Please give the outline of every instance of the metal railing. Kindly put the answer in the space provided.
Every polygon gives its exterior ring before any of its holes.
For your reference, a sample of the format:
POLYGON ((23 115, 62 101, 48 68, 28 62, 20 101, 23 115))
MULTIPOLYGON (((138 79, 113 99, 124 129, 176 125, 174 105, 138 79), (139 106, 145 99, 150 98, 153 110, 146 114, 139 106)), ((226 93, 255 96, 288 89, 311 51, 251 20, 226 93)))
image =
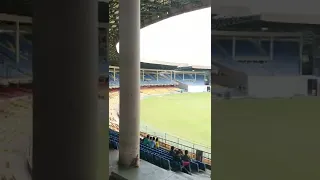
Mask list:
POLYGON ((33 165, 32 162, 33 164, 32 160, 33 150, 33 146, 32 139, 33 138, 29 137, 29 145, 26 150, 26 154, 27 162, 32 170, 33 165))
POLYGON ((199 143, 193 142, 191 142, 182 138, 163 132, 158 131, 154 129, 149 126, 144 125, 140 127, 140 131, 145 132, 145 133, 158 138, 160 142, 167 144, 168 144, 184 151, 184 150, 188 150, 191 153, 196 154, 196 150, 204 151, 203 152, 203 157, 211 160, 211 147, 206 146, 199 143))

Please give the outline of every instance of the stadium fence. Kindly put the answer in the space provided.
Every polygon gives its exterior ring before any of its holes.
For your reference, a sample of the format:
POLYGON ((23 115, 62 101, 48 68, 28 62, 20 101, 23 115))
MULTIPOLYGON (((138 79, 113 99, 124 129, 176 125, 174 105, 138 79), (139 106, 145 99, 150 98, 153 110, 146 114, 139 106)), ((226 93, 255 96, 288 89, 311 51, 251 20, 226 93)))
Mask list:
POLYGON ((144 125, 140 127, 140 131, 145 132, 145 133, 158 138, 160 142, 167 144, 169 144, 177 148, 183 150, 181 151, 187 150, 191 153, 196 154, 196 150, 204 151, 203 152, 203 157, 211 160, 211 147, 206 146, 199 143, 191 142, 189 141, 174 135, 163 132, 157 131, 151 127, 149 126, 144 125))

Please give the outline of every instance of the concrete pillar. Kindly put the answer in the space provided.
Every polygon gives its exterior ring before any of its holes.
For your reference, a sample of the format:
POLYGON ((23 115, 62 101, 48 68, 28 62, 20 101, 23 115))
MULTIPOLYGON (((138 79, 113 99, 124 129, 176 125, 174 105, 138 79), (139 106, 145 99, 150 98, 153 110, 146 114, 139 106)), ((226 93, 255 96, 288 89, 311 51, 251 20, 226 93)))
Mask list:
POLYGON ((236 52, 236 37, 233 37, 232 40, 232 56, 233 60, 235 60, 236 52))
POLYGON ((159 81, 159 71, 156 71, 157 74, 156 75, 157 81, 159 81))
POLYGON ((33 20, 33 74, 33 180, 47 180, 96 179, 97 169, 97 161, 98 121, 97 117, 98 55, 98 4, 96 0, 33 0, 33 6, 34 15, 33 20))
POLYGON ((274 37, 270 37, 270 60, 273 61, 274 57, 274 37))
POLYGON ((140 126, 140 0, 120 0, 119 20, 120 20, 120 66, 120 136, 119 159, 119 164, 126 167, 131 165, 131 164, 138 155, 139 158, 140 148, 140 142, 139 138, 140 126))

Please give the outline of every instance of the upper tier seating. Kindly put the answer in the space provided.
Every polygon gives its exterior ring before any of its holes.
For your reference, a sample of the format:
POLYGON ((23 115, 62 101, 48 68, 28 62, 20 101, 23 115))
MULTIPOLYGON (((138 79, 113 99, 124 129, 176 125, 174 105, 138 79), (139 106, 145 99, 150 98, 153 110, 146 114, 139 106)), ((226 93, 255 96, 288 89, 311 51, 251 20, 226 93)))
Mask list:
MULTIPOLYGON (((141 74, 141 82, 140 80, 141 86, 149 86, 154 85, 152 86, 163 85, 175 85, 176 83, 168 77, 163 75, 158 75, 158 81, 156 74, 148 73, 144 73, 144 81, 141 74)), ((113 72, 109 72, 109 86, 112 87, 119 87, 120 83, 119 82, 120 77, 119 72, 118 72, 114 74, 113 72)))
POLYGON ((273 61, 269 60, 270 50, 270 41, 263 41, 259 42, 251 40, 237 40, 236 43, 235 56, 236 60, 232 60, 232 40, 224 39, 214 41, 212 45, 212 56, 213 60, 217 61, 223 64, 228 67, 245 72, 250 75, 299 75, 299 69, 300 71, 299 63, 300 59, 299 50, 299 43, 291 41, 286 42, 284 41, 274 41, 273 61), (265 63, 261 63, 262 60, 265 63))
POLYGON ((205 80, 204 75, 187 74, 176 74, 176 80, 185 84, 192 85, 203 85, 205 84, 205 80))

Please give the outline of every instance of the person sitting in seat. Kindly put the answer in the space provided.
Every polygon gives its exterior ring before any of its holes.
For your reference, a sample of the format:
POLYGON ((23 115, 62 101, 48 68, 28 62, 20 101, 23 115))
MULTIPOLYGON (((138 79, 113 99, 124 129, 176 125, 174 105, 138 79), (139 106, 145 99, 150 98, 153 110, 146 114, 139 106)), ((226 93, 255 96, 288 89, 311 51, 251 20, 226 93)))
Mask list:
POLYGON ((178 149, 173 157, 173 163, 172 163, 174 171, 181 170, 181 171, 191 175, 191 172, 188 170, 190 170, 189 166, 183 166, 182 155, 182 151, 179 149, 178 149))
POLYGON ((181 159, 181 155, 179 151, 177 150, 178 151, 173 151, 173 157, 172 155, 173 159, 171 166, 172 165, 173 172, 174 171, 180 171, 181 169, 182 160, 181 159))
POLYGON ((177 151, 177 155, 176 160, 175 158, 176 162, 180 164, 181 165, 182 165, 181 169, 183 173, 184 172, 190 175, 191 175, 190 161, 188 162, 186 162, 182 159, 186 157, 183 157, 189 153, 185 151, 186 153, 184 156, 182 152, 180 149, 177 151))
POLYGON ((160 144, 158 138, 156 138, 155 145, 156 148, 159 148, 160 146, 160 144))
POLYGON ((185 150, 185 154, 182 156, 183 166, 187 166, 190 165, 190 160, 191 160, 189 156, 188 155, 188 150, 185 150))
POLYGON ((155 138, 154 137, 150 137, 149 146, 152 148, 156 147, 155 146, 155 138))
POLYGON ((175 157, 175 153, 176 154, 174 150, 176 148, 173 146, 171 146, 171 150, 169 151, 169 155, 173 157, 174 155, 175 157))
POLYGON ((147 135, 143 140, 143 144, 147 146, 149 143, 149 135, 147 135))
POLYGON ((148 146, 151 147, 153 143, 152 142, 152 138, 151 135, 148 142, 148 146))
POLYGON ((181 160, 182 155, 180 151, 178 150, 177 150, 174 155, 173 157, 173 161, 179 162, 180 165, 182 158, 181 160))

